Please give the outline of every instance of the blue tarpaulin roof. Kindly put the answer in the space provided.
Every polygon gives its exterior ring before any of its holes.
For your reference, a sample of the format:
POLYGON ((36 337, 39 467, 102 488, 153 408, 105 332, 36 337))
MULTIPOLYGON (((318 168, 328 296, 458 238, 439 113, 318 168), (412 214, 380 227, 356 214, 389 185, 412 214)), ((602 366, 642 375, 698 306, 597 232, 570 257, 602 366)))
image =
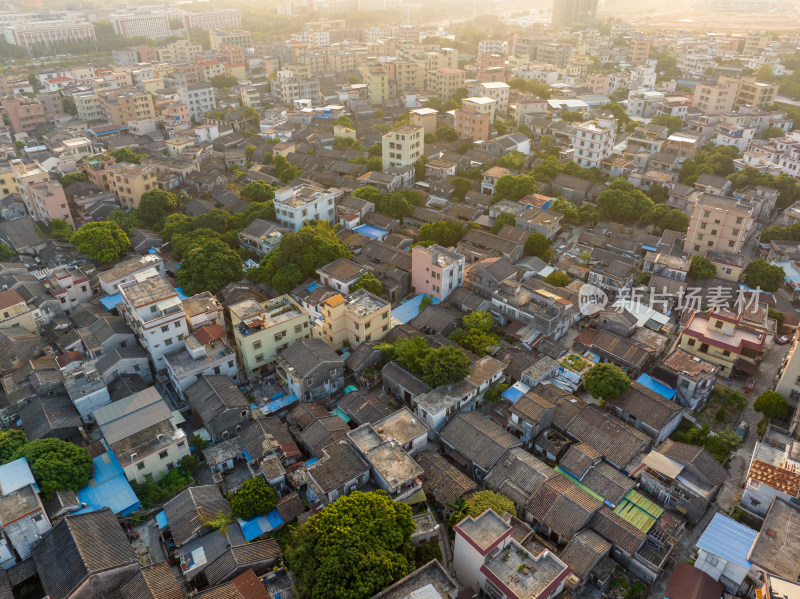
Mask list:
POLYGON ((272 512, 264 516, 257 516, 246 521, 239 519, 238 521, 244 537, 247 542, 251 541, 266 533, 279 527, 284 524, 284 522, 275 508, 272 512))
POLYGON ((506 399, 512 403, 516 403, 530 388, 529 386, 521 382, 517 382, 502 393, 502 397, 506 399))
POLYGON ((174 289, 178 292, 179 297, 182 301, 188 299, 188 296, 184 295, 183 293, 183 289, 180 287, 174 289))
POLYGON ((653 379, 648 374, 643 374, 635 381, 647 388, 655 392, 669 400, 672 400, 676 394, 676 390, 653 379))
POLYGON ((716 513, 697 543, 697 547, 747 569, 753 565, 746 559, 758 532, 720 513, 716 513))
POLYGON ((160 529, 166 528, 168 524, 166 514, 163 510, 157 514, 155 519, 160 529))
POLYGON ((116 293, 116 294, 99 299, 101 303, 108 311, 114 309, 116 305, 122 302, 120 293, 116 293))
MULTIPOLYGON (((410 299, 403 303, 397 308, 392 310, 391 316, 395 319, 404 324, 409 322, 419 314, 421 301, 425 294, 420 294, 415 297, 410 299)), ((432 298, 433 304, 440 304, 439 300, 432 298)))
POLYGON ((347 414, 340 409, 341 408, 336 407, 333 411, 329 412, 333 415, 337 416, 341 419, 346 423, 350 423, 351 419, 347 414))
POLYGON ((288 406, 295 402, 297 399, 296 395, 292 394, 263 404, 258 408, 265 413, 271 413, 276 412, 283 408, 288 406))
POLYGON ((107 452, 93 459, 93 476, 87 485, 78 491, 77 496, 82 503, 86 503, 88 507, 83 511, 93 511, 108 507, 116 514, 125 516, 141 508, 140 504, 121 466, 116 457, 111 451, 107 452))
POLYGON ((388 231, 375 227, 368 225, 362 225, 355 228, 354 231, 355 232, 374 239, 377 239, 388 236, 388 231))
POLYGON ((318 458, 311 458, 305 462, 306 467, 307 466, 311 466, 312 465, 318 461, 318 458))
POLYGON ((312 292, 317 288, 319 287, 318 283, 314 282, 309 285, 306 288, 307 291, 312 292))

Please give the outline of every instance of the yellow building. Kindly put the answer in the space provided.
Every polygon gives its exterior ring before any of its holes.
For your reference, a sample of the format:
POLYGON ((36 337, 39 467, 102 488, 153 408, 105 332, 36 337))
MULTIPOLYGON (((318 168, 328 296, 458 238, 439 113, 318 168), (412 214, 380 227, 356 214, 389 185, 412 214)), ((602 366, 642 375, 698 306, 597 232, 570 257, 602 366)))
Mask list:
POLYGON ((0 329, 10 328, 14 326, 20 326, 30 332, 36 332, 38 327, 37 319, 38 310, 30 309, 22 296, 15 289, 5 289, 0 292, 0 329))
POLYGON ((382 137, 382 159, 384 168, 389 167, 411 165, 422 157, 424 150, 424 127, 413 125, 404 125, 382 137))
POLYGON ((370 104, 381 105, 389 99, 389 79, 386 71, 382 65, 374 64, 370 64, 361 66, 362 75, 368 90, 370 104))
POLYGON ((98 94, 100 104, 108 121, 118 126, 123 126, 132 121, 157 117, 152 97, 149 93, 134 89, 122 89, 105 91, 98 94))
POLYGON ((693 207, 684 247, 684 253, 704 256, 708 250, 718 250, 735 253, 739 253, 744 243, 747 232, 753 222, 752 205, 730 198, 704 193, 693 207))
MULTIPOLYGON (((695 312, 691 315, 679 339, 679 347, 691 354, 721 366, 720 374, 729 377, 734 369, 750 374, 757 374, 759 360, 763 357, 767 334, 748 325, 742 321, 750 317, 746 312, 738 314, 721 309, 710 313, 695 312)), ((763 306, 758 310, 767 311, 763 306)))
POLYGON ((224 64, 225 74, 232 77, 236 78, 238 80, 242 80, 246 78, 246 68, 244 62, 239 64, 224 64))
POLYGON ((465 81, 465 71, 457 68, 441 68, 429 73, 427 84, 427 88, 439 97, 443 101, 449 100, 459 89, 464 87, 465 81))
POLYGON ((345 344, 353 349, 365 341, 379 341, 391 330, 391 305, 386 301, 360 288, 345 299, 341 294, 337 294, 324 301, 322 308, 322 319, 314 322, 313 335, 322 339, 335 350, 341 349, 345 344))
POLYGON ((157 61, 161 62, 168 63, 176 62, 175 47, 171 44, 161 48, 156 48, 157 61))
POLYGON ((310 337, 309 316, 301 306, 287 294, 260 304, 251 299, 233 305, 229 307, 234 339, 239 360, 248 378, 258 374, 277 354, 298 339, 310 337))
POLYGON ((219 51, 223 44, 228 44, 246 49, 252 46, 251 32, 244 30, 222 30, 216 29, 209 31, 211 49, 215 51, 219 51))
POLYGON ((772 83, 757 81, 755 77, 745 77, 741 81, 736 99, 736 105, 748 105, 758 109, 765 109, 774 104, 778 93, 779 83, 775 82, 772 83))
POLYGON ((15 171, 7 164, 0 166, 0 189, 1 197, 5 197, 10 194, 19 193, 19 189, 15 177, 15 171))
POLYGON ((124 209, 138 208, 142 194, 152 189, 157 188, 156 169, 150 166, 145 166, 126 163, 121 163, 108 166, 106 170, 109 188, 115 195, 124 209))

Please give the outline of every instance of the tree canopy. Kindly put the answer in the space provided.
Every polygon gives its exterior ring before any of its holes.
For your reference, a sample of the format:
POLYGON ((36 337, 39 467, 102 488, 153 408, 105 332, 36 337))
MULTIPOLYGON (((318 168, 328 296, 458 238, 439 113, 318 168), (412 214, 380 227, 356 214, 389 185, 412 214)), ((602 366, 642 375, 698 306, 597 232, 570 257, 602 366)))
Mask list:
POLYGON ((262 477, 247 479, 237 491, 230 503, 232 515, 243 520, 247 520, 253 517, 268 514, 276 507, 278 499, 277 493, 262 477))
POLYGON ((87 450, 72 443, 53 438, 33 440, 23 445, 13 454, 11 461, 24 456, 27 460, 30 468, 44 498, 49 499, 57 490, 71 490, 76 492, 87 484, 92 470, 92 459, 87 450))
POLYGON ((110 156, 115 159, 116 163, 123 163, 140 164, 142 158, 147 157, 146 153, 137 154, 127 146, 110 152, 109 152, 110 156))
POLYGON ((265 182, 260 180, 258 181, 252 181, 248 183, 241 189, 240 194, 242 198, 249 202, 266 202, 274 200, 275 189, 265 182))
POLYGON ((136 215, 145 226, 159 230, 163 225, 163 221, 171 214, 177 211, 179 204, 177 195, 159 188, 154 188, 142 194, 138 208, 136 210, 136 215))
POLYGON ((215 294, 228 282, 240 280, 243 276, 242 261, 238 253, 220 239, 202 239, 201 243, 193 244, 191 248, 185 252, 181 260, 181 266, 177 273, 177 281, 183 287, 185 294, 192 295, 205 291, 209 291, 215 294))
POLYGON ((377 346, 389 360, 396 360, 420 376, 423 381, 431 388, 455 383, 464 379, 470 373, 470 364, 469 360, 462 350, 456 347, 446 346, 434 349, 428 346, 422 337, 397 339, 393 344, 383 343, 377 346))
POLYGON ((50 229, 52 237, 60 241, 68 242, 74 233, 72 226, 64 219, 52 219, 50 222, 50 229))
POLYGON ((485 490, 474 493, 467 499, 454 507, 458 508, 453 511, 448 519, 448 524, 452 527, 468 516, 475 518, 488 509, 492 509, 497 515, 502 516, 504 512, 516 514, 516 507, 513 501, 506 496, 491 490, 485 490))
POLYGON ((359 289, 363 289, 379 297, 383 291, 383 284, 371 273, 365 273, 359 277, 355 284, 352 286, 351 291, 355 291, 359 289))
POLYGON ((771 264, 765 260, 759 259, 751 262, 747 265, 743 273, 744 282, 751 288, 760 288, 761 290, 773 293, 779 289, 783 284, 785 275, 784 269, 780 266, 771 264))
POLYGON ((467 350, 479 356, 485 355, 489 352, 489 348, 499 343, 499 337, 491 331, 494 325, 494 318, 489 312, 477 310, 465 315, 462 320, 462 325, 449 334, 449 338, 467 350))
POLYGON ((495 184, 492 199, 492 203, 496 203, 502 200, 508 200, 517 201, 527 195, 538 193, 538 189, 532 176, 528 175, 504 175, 499 178, 495 184))
POLYGON ((733 146, 715 146, 711 145, 698 150, 695 154, 684 162, 679 173, 679 181, 687 185, 692 185, 703 174, 711 174, 726 177, 735 171, 733 161, 738 154, 738 149, 733 146))
POLYGON ((572 280, 564 271, 560 270, 555 270, 543 279, 547 283, 552 285, 556 287, 565 287, 570 284, 572 280))
POLYGON ((106 264, 115 262, 130 248, 130 242, 127 235, 116 223, 109 221, 102 222, 90 222, 84 225, 72 236, 71 240, 78 250, 93 260, 106 264))
POLYGON ((700 280, 712 278, 716 276, 716 267, 711 261, 704 257, 697 255, 692 255, 690 266, 688 273, 689 277, 696 280, 700 280))
POLYGON ((584 386, 591 395, 596 398, 604 401, 617 399, 630 388, 631 381, 622 369, 615 365, 610 363, 600 363, 591 367, 584 377, 584 386))
POLYGON ((420 227, 419 238, 419 242, 429 245, 433 244, 437 244, 444 247, 454 247, 463 238, 468 229, 462 224, 454 221, 436 221, 438 222, 424 224, 420 227))
POLYGON ((284 234, 278 246, 263 258, 258 268, 248 270, 247 277, 251 282, 269 284, 280 293, 286 293, 305 279, 314 275, 317 269, 341 257, 350 258, 352 254, 347 246, 339 239, 333 226, 325 221, 314 221, 306 225, 296 232, 284 234))
POLYGON ((274 158, 273 165, 275 172, 275 176, 280 179, 284 183, 289 183, 294 179, 302 175, 302 170, 290 164, 284 156, 279 154, 274 158))
POLYGON ((28 442, 27 437, 23 430, 11 429, 0 430, 0 464, 4 464, 9 462, 20 448, 28 442))
POLYGON ((504 225, 509 225, 514 226, 516 223, 516 218, 514 215, 507 213, 500 213, 496 218, 494 223, 491 229, 492 233, 497 234, 504 225))
POLYGON ((781 394, 774 391, 768 391, 759 395, 754 404, 753 409, 768 418, 773 419, 782 419, 789 413, 789 406, 787 401, 781 394))
POLYGON ((552 257, 552 251, 550 248, 550 240, 540 233, 532 233, 525 242, 524 249, 525 254, 529 256, 535 256, 540 258, 546 262, 549 262, 552 257))
POLYGON ((310 599, 366 599, 410 573, 414 568, 414 554, 410 540, 414 527, 411 508, 402 502, 395 502, 382 492, 366 493, 356 491, 341 497, 294 530, 285 554, 288 565, 297 576, 299 586, 310 599))
POLYGON ((653 209, 653 201, 627 180, 615 179, 606 190, 600 193, 598 197, 598 205, 601 218, 625 224, 635 224, 644 218, 648 218, 653 209))

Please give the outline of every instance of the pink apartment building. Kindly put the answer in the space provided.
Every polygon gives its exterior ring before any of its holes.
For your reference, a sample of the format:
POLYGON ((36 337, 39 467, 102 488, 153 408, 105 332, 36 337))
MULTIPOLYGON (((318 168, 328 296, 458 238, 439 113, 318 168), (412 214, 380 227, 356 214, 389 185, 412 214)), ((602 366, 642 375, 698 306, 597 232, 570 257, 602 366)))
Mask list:
POLYGON ((417 293, 423 293, 441 301, 447 298, 453 290, 462 285, 464 278, 465 260, 464 256, 454 250, 442 247, 438 245, 433 245, 429 247, 415 246, 412 250, 412 285, 417 293))

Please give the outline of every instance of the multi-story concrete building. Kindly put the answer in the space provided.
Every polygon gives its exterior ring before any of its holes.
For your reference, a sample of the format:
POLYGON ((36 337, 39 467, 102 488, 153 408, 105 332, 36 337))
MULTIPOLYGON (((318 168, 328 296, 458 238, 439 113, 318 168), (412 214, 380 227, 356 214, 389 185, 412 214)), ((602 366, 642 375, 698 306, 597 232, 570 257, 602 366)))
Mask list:
POLYGON ((19 23, 11 27, 4 28, 3 32, 6 40, 9 44, 27 47, 43 45, 45 46, 82 41, 91 41, 96 39, 94 28, 92 24, 87 22, 60 20, 19 23))
POLYGON ((367 86, 368 94, 370 103, 374 105, 383 105, 389 98, 389 77, 386 68, 380 64, 366 64, 361 66, 362 77, 367 86))
POLYGON ((37 220, 49 225, 53 219, 64 219, 74 230, 75 226, 63 188, 59 182, 54 180, 49 180, 43 182, 31 185, 27 187, 27 193, 37 220))
POLYGON ((284 70, 277 72, 276 78, 272 83, 272 90, 275 97, 281 104, 291 104, 297 100, 304 99, 310 100, 314 103, 318 102, 320 98, 320 85, 318 79, 310 77, 297 77, 293 71, 284 70))
POLYGON ((307 222, 313 220, 323 220, 331 223, 335 222, 334 192, 311 185, 301 185, 296 187, 285 187, 276 191, 274 201, 277 221, 294 232, 298 230, 307 222))
POLYGON ((185 390, 205 375, 222 374, 230 377, 234 382, 238 382, 238 367, 235 353, 228 342, 226 333, 223 327, 217 324, 200 327, 185 338, 185 348, 165 356, 165 363, 168 377, 174 389, 181 398, 185 398, 185 390))
POLYGON ((575 139, 573 143, 573 161, 584 168, 600 167, 601 163, 612 154, 616 131, 616 120, 609 118, 598 118, 598 119, 577 124, 575 130, 575 139))
POLYGON ((212 85, 197 84, 185 86, 179 89, 179 101, 187 106, 190 118, 197 122, 202 122, 206 113, 214 109, 216 105, 215 91, 212 85))
POLYGON ((345 298, 339 293, 325 300, 322 306, 321 317, 312 323, 312 334, 322 339, 335 350, 341 349, 345 344, 354 349, 365 341, 378 341, 388 333, 391 327, 391 306, 389 302, 370 293, 361 288, 345 298))
POLYGON ((106 171, 109 190, 113 192, 124 209, 130 209, 137 208, 143 194, 148 191, 157 187, 157 180, 156 169, 151 166, 146 166, 127 163, 120 163, 107 166, 106 171))
POLYGON ((153 39, 167 38, 170 34, 169 20, 167 14, 143 13, 111 15, 110 20, 114 28, 115 34, 124 37, 147 37, 153 39))
POLYGON ((427 80, 427 88, 444 102, 448 101, 459 89, 464 87, 465 77, 465 71, 457 68, 440 68, 429 73, 427 80))
POLYGON ((502 112, 508 112, 510 86, 503 82, 483 82, 478 85, 480 91, 479 96, 491 98, 496 101, 495 110, 502 112))
POLYGON ((133 88, 99 91, 98 96, 107 120, 111 123, 118 126, 126 126, 129 121, 135 121, 143 119, 152 119, 157 118, 152 96, 148 93, 133 88))
POLYGON ((642 65, 648 61, 651 43, 650 39, 645 37, 637 38, 630 39, 628 45, 629 51, 628 56, 628 60, 631 64, 638 65, 642 65))
POLYGON ((443 302, 454 290, 462 285, 464 281, 465 257, 459 252, 436 245, 426 247, 417 245, 412 250, 412 285, 417 293, 424 293, 443 302))
POLYGON ((420 159, 424 151, 424 130, 421 126, 409 125, 404 125, 382 137, 382 156, 384 168, 391 167, 407 166, 413 164, 420 159))
POLYGON ((479 57, 485 54, 504 54, 506 50, 506 42, 502 40, 485 40, 478 43, 478 55, 479 57))
POLYGON ((17 188, 25 203, 28 212, 35 220, 42 221, 42 216, 39 210, 39 206, 34 200, 32 188, 36 186, 50 181, 50 174, 37 162, 26 164, 19 160, 15 160, 10 163, 13 170, 17 188))
POLYGON ((41 317, 40 311, 34 307, 28 305, 24 298, 14 289, 0 290, 0 329, 5 329, 16 326, 19 326, 30 332, 36 332, 39 326, 44 323, 41 317))
POLYGON ((72 97, 75 103, 77 112, 77 116, 79 120, 89 123, 100 120, 105 120, 106 114, 100 102, 99 97, 96 92, 91 91, 72 94, 72 97))
POLYGON ((189 332, 179 293, 172 287, 164 276, 153 271, 152 276, 119 285, 119 290, 121 295, 123 315, 137 337, 140 343, 148 353, 156 372, 163 371, 166 367, 164 356, 184 346, 184 339, 189 332))
POLYGON ((382 65, 387 74, 389 81, 390 95, 398 96, 409 90, 420 90, 424 89, 427 75, 424 66, 417 62, 412 60, 398 60, 384 63, 382 65))
POLYGON ((553 8, 552 25, 560 27, 570 27, 576 24, 589 24, 597 18, 598 0, 563 0, 555 4, 553 8))
POLYGON ((732 110, 740 85, 740 81, 729 77, 721 77, 716 84, 700 83, 696 86, 692 102, 692 106, 697 108, 707 114, 722 112, 728 112, 732 110))
POLYGON ((434 133, 437 128, 438 111, 431 108, 418 108, 409 111, 410 124, 423 127, 425 133, 434 133))
POLYGON ((287 294, 260 304, 251 299, 230 306, 231 324, 237 353, 246 377, 257 376, 274 358, 279 352, 297 339, 310 337, 309 318, 305 310, 287 294))
POLYGON ((59 266, 48 273, 42 281, 46 289, 59 300, 64 311, 68 312, 76 306, 87 302, 91 299, 93 294, 89 277, 79 266, 59 266))
POLYGON ((169 45, 174 53, 175 59, 177 62, 184 63, 192 63, 203 51, 202 45, 198 43, 187 40, 178 40, 169 45))
POLYGON ((21 561, 29 558, 33 547, 51 528, 51 524, 40 498, 37 487, 26 458, 21 457, 0 467, 0 518, 2 518, 2 531, 0 535, 0 564, 7 569, 16 563, 17 555, 21 561))
POLYGON ((9 121, 12 131, 16 134, 27 133, 49 122, 43 106, 38 100, 32 99, 25 97, 10 97, 2 100, 2 107, 9 121))
POLYGON ((769 83, 767 82, 757 81, 755 77, 746 77, 741 79, 736 99, 736 105, 747 105, 762 110, 774 104, 778 93, 779 83, 775 82, 769 83))
MULTIPOLYGON (((462 109, 456 109, 454 119, 454 128, 459 139, 469 139, 473 141, 485 141, 489 139, 489 131, 492 120, 490 114, 485 112, 481 112, 481 106, 480 102, 485 98, 469 98, 462 101, 462 109)), ((489 104, 494 105, 493 100, 489 104)))
POLYGON ((238 9, 226 9, 218 8, 211 11, 201 12, 186 12, 183 16, 184 24, 187 29, 191 29, 196 28, 208 30, 215 29, 231 29, 241 27, 242 22, 241 13, 238 9))
POLYGON ((214 29, 209 32, 211 49, 218 52, 221 48, 222 44, 229 44, 249 49, 252 45, 252 37, 250 32, 245 30, 226 30, 214 29))
POLYGON ((716 250, 737 253, 741 251, 748 231, 753 221, 753 206, 736 199, 704 193, 693 207, 684 245, 684 252, 688 254, 695 254, 704 256, 708 250, 716 250))

